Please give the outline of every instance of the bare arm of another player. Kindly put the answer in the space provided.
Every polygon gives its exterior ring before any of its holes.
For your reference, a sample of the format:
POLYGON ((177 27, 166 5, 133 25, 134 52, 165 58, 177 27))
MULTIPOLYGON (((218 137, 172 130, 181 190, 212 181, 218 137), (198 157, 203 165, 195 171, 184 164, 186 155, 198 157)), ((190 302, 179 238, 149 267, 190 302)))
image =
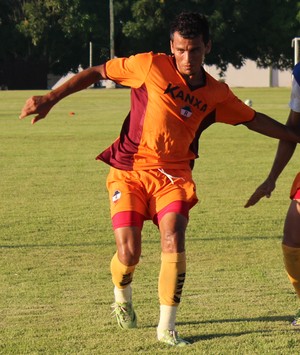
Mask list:
POLYGON ((28 99, 23 107, 19 118, 22 119, 33 114, 37 115, 32 119, 32 125, 41 119, 45 118, 48 113, 55 104, 65 97, 84 89, 97 82, 103 79, 107 79, 105 72, 104 64, 103 65, 95 66, 82 71, 75 75, 65 83, 59 87, 52 91, 42 96, 34 96, 28 99))
MULTIPOLYGON (((281 173, 284 169, 293 155, 296 147, 296 143, 291 141, 284 140, 280 140, 272 167, 269 174, 267 178, 255 191, 251 196, 247 202, 244 207, 248 208, 249 207, 255 205, 261 198, 266 197, 270 197, 272 192, 276 186, 276 181, 281 173)), ((300 124, 300 113, 290 110, 289 116, 287 121, 286 126, 294 131, 299 130, 300 124)))
POLYGON ((270 137, 275 138, 286 141, 290 141, 296 143, 300 143, 300 126, 296 127, 296 126, 291 127, 283 124, 260 112, 256 112, 253 121, 245 122, 244 125, 251 130, 270 137))

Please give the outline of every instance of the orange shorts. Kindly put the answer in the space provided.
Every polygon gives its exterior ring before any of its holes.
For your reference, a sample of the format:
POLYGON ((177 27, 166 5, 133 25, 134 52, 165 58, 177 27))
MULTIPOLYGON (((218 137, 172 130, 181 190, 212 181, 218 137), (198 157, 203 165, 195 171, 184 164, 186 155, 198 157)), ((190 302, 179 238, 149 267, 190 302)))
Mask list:
POLYGON ((168 212, 174 212, 182 214, 188 218, 188 212, 198 201, 195 184, 192 178, 192 174, 190 170, 169 170, 166 172, 162 169, 131 171, 120 170, 111 168, 107 178, 107 188, 109 192, 111 216, 114 229, 127 226, 137 226, 142 227, 144 221, 151 219, 154 223, 158 225, 162 217, 168 212))
POLYGON ((300 199, 300 173, 298 173, 295 178, 291 188, 290 194, 290 198, 293 199, 300 199))

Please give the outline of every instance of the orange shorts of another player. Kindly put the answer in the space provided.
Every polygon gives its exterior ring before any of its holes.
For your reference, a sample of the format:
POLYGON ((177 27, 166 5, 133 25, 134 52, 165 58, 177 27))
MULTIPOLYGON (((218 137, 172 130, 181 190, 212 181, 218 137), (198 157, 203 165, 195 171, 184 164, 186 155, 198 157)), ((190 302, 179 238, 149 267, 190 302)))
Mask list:
POLYGON ((131 171, 127 171, 111 168, 107 180, 107 188, 109 192, 111 216, 114 229, 129 226, 139 226, 141 229, 145 220, 152 220, 157 226, 165 214, 169 212, 174 212, 184 215, 188 220, 189 211, 198 201, 195 184, 192 178, 192 174, 190 170, 171 170, 165 171, 162 169, 131 171))
POLYGON ((290 198, 296 200, 300 199, 300 173, 298 173, 295 178, 291 188, 290 194, 290 198))

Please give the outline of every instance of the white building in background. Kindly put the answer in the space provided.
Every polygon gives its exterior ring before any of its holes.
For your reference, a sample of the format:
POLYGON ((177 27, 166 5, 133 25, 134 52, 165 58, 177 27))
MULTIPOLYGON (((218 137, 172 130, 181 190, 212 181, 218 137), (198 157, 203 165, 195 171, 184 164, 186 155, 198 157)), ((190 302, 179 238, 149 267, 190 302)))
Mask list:
MULTIPOLYGON (((258 68, 255 62, 250 60, 246 60, 245 65, 238 69, 234 68, 230 63, 224 77, 222 79, 231 87, 291 87, 292 70, 287 70, 281 71, 277 69, 263 68, 258 68)), ((209 66, 205 65, 205 70, 216 79, 219 79, 219 74, 220 70, 215 67, 217 66, 209 66)))

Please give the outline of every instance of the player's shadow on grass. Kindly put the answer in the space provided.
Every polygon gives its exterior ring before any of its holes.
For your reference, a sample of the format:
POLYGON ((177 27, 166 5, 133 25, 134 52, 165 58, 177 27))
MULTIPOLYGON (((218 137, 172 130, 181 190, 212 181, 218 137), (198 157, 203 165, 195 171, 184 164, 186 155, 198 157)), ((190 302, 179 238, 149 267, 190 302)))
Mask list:
POLYGON ((290 322, 292 318, 290 314, 289 316, 268 316, 252 318, 237 318, 219 319, 198 321, 178 322, 178 324, 185 325, 197 325, 201 324, 228 323, 250 322, 268 322, 285 321, 290 322))
MULTIPOLYGON (((232 236, 214 237, 215 236, 209 237, 193 237, 195 236, 187 238, 189 242, 192 242, 198 241, 201 242, 209 242, 218 240, 219 241, 225 240, 226 241, 236 241, 237 237, 236 236, 232 236)), ((268 236, 252 236, 242 235, 238 237, 238 241, 260 240, 280 240, 282 239, 282 235, 268 236)))
POLYGON ((218 338, 233 337, 238 337, 244 335, 251 334, 255 334, 255 333, 259 334, 266 333, 270 333, 273 331, 271 330, 261 330, 253 331, 254 330, 250 331, 233 332, 229 333, 218 333, 202 335, 197 336, 185 337, 186 340, 193 344, 194 343, 205 340, 209 340, 218 338))
MULTIPOLYGON (((291 320, 292 320, 290 315, 288 316, 269 316, 253 318, 241 318, 217 319, 213 320, 199 321, 179 322, 178 325, 201 325, 219 323, 217 324, 227 323, 264 322, 280 322, 284 321, 290 324, 291 320)), ((217 338, 230 337, 235 337, 243 335, 259 333, 260 334, 265 333, 269 333, 273 331, 272 329, 267 330, 265 329, 260 329, 258 330, 251 330, 247 331, 247 330, 239 332, 221 333, 208 334, 204 334, 197 336, 188 337, 185 339, 192 343, 197 342, 203 340, 208 340, 217 338)))
MULTIPOLYGON (((283 322, 291 323, 293 317, 290 315, 286 316, 269 316, 253 318, 239 318, 217 319, 212 320, 186 321, 178 322, 175 324, 184 326, 189 325, 202 325, 211 324, 218 323, 216 324, 229 323, 243 323, 248 322, 246 323, 253 322, 283 322)), ((147 328, 151 328, 155 326, 151 324, 152 325, 144 326, 147 328)))

